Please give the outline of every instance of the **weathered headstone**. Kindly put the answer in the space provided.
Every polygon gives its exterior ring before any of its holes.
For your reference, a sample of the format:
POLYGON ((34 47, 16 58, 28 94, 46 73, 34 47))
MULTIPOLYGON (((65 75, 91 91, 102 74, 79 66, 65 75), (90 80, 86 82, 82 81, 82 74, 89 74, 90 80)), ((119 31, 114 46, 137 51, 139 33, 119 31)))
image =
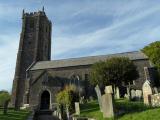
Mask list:
POLYGON ((141 100, 142 96, 142 91, 140 90, 136 90, 136 98, 137 100, 141 100))
POLYGON ((129 95, 127 93, 126 95, 125 93, 124 98, 129 99, 129 95))
POLYGON ((152 87, 151 83, 152 77, 150 76, 150 72, 148 67, 144 67, 145 76, 146 80, 144 83, 142 87, 143 94, 144 104, 149 105, 151 105, 151 96, 153 92, 152 93, 152 89, 151 85, 152 87))
POLYGON ((151 105, 154 107, 160 107, 160 94, 153 94, 155 95, 151 95, 151 105))
POLYGON ((142 87, 143 93, 144 104, 149 105, 151 104, 151 100, 150 96, 152 95, 152 89, 149 81, 147 80, 146 80, 142 87))
POLYGON ((102 111, 102 99, 100 98, 102 98, 100 89, 98 85, 95 87, 95 89, 97 96, 100 109, 101 113, 102 111))
POLYGON ((76 115, 80 115, 80 109, 79 102, 75 102, 75 111, 76 115))
POLYGON ((131 98, 131 92, 129 87, 127 87, 127 93, 126 98, 130 100, 131 98))
POLYGON ((110 86, 106 86, 105 89, 105 93, 113 94, 113 90, 111 84, 110 86))
POLYGON ((136 97, 136 92, 133 88, 131 91, 131 99, 135 99, 136 97))
POLYGON ((115 98, 118 99, 120 98, 120 94, 119 87, 116 87, 116 91, 115 98))
POLYGON ((80 104, 84 104, 85 98, 84 100, 84 96, 83 96, 81 97, 80 98, 80 104))
POLYGON ((109 118, 114 117, 114 102, 113 93, 112 86, 106 86, 105 89, 105 93, 102 97, 102 103, 103 117, 105 118, 109 118))

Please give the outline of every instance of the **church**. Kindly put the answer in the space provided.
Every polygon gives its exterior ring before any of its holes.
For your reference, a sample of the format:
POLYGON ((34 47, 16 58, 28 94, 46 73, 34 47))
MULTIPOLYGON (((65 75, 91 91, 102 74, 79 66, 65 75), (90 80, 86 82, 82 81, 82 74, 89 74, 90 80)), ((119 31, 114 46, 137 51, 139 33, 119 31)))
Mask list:
POLYGON ((79 89, 82 94, 86 96, 91 96, 94 94, 94 90, 93 86, 89 84, 89 73, 92 65, 99 61, 103 61, 109 58, 114 57, 127 57, 134 62, 137 67, 139 73, 139 77, 133 81, 132 85, 131 85, 133 89, 141 90, 143 84, 145 80, 145 74, 144 67, 150 68, 152 65, 146 55, 139 51, 130 52, 114 54, 107 55, 91 56, 58 60, 51 60, 51 42, 52 22, 48 18, 43 8, 41 11, 30 13, 26 13, 23 9, 22 20, 22 30, 20 35, 19 50, 18 48, 17 58, 12 90, 12 98, 11 102, 14 107, 21 107, 25 105, 33 106, 37 106, 41 109, 51 109, 55 102, 55 96, 65 85, 70 84, 75 84, 79 89))

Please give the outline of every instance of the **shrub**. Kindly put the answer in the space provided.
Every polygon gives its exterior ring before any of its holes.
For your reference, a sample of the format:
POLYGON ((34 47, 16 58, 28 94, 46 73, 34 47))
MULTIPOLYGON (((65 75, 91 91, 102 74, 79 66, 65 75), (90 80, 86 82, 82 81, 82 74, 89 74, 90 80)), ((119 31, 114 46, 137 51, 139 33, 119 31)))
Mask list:
POLYGON ((138 77, 138 73, 136 69, 136 67, 130 59, 126 57, 113 57, 111 58, 110 58, 105 61, 101 61, 96 63, 92 66, 90 76, 90 80, 91 84, 96 85, 98 85, 97 84, 101 86, 102 85, 113 85, 118 86, 122 84, 122 82, 127 83, 127 84, 138 77))

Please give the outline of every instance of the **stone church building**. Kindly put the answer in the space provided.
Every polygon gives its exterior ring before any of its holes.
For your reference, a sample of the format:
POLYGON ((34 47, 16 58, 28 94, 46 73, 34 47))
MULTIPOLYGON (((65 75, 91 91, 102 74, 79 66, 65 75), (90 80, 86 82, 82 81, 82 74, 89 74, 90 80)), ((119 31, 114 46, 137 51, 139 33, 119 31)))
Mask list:
POLYGON ((23 10, 22 19, 22 30, 20 35, 20 39, 16 65, 15 74, 13 82, 12 95, 12 105, 16 107, 20 107, 27 104, 30 106, 39 106, 39 108, 52 108, 52 106, 55 102, 55 97, 56 93, 62 89, 66 84, 75 84, 79 89, 85 96, 92 96, 94 91, 93 87, 89 84, 88 80, 88 76, 90 71, 91 65, 99 61, 103 61, 109 58, 114 57, 118 57, 122 56, 129 57, 130 61, 131 59, 137 67, 137 69, 139 72, 139 78, 133 81, 132 86, 133 88, 138 90, 142 89, 142 85, 145 80, 145 76, 144 67, 151 67, 150 63, 147 56, 145 56, 142 52, 138 51, 107 55, 93 56, 84 57, 58 60, 51 60, 51 39, 52 23, 47 17, 44 10, 32 13, 25 13, 23 10))

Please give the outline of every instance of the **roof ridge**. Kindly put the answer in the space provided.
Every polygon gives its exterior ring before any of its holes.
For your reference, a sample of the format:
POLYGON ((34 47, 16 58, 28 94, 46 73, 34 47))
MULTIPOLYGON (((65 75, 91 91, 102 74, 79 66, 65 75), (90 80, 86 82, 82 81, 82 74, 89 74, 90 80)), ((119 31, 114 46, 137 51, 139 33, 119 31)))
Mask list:
POLYGON ((122 53, 113 54, 103 55, 91 56, 76 58, 63 59, 48 61, 40 61, 35 64, 30 70, 42 69, 53 68, 67 67, 76 66, 89 65, 94 64, 96 62, 105 60, 111 57, 117 56, 118 57, 124 56, 125 57, 129 57, 130 60, 139 60, 148 59, 148 58, 145 54, 140 51, 136 51, 132 52, 128 52, 122 53))
POLYGON ((57 59, 48 61, 37 61, 40 62, 44 62, 57 61, 62 61, 69 60, 73 59, 71 60, 76 59, 86 58, 95 57, 106 56, 117 55, 122 54, 133 53, 137 53, 135 52, 139 53, 143 53, 140 51, 132 51, 130 52, 125 52, 115 53, 111 54, 113 53, 110 54, 98 55, 85 56, 81 57, 74 57, 61 59, 57 59))

